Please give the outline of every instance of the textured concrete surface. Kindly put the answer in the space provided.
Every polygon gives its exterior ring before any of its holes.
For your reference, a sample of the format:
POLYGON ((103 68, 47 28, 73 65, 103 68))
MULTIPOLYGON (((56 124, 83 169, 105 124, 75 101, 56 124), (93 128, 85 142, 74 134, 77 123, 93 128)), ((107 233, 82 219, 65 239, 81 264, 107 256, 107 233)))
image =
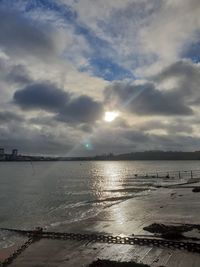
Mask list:
MULTIPOLYGON (((200 193, 193 193, 191 188, 198 185, 194 184, 189 188, 182 186, 178 186, 175 188, 160 188, 154 191, 144 192, 139 196, 132 199, 126 200, 115 205, 111 206, 96 216, 84 221, 62 226, 57 230, 61 231, 88 232, 107 233, 115 235, 124 234, 122 235, 143 234, 152 234, 143 230, 143 227, 153 223, 178 224, 186 223, 189 224, 200 224, 200 193)), ((134 261, 140 263, 147 264, 151 266, 182 267, 200 267, 200 254, 183 251, 144 246, 132 245, 105 244, 82 241, 56 240, 40 240, 29 247, 9 266, 14 267, 53 267, 55 266, 62 267, 66 266, 71 267, 88 266, 93 261, 99 259, 107 259, 115 261, 134 261)))

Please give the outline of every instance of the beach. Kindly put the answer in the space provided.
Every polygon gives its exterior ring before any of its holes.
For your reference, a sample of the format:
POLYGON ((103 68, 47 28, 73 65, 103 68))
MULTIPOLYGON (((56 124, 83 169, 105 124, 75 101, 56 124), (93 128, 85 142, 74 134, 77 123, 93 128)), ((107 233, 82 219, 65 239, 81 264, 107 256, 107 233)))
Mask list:
POLYGON ((0 0, 0 183, 0 267, 168 267, 200 267, 200 109, 200 0, 13 0, 0 0))
MULTIPOLYGON (((194 188, 198 188, 200 184, 197 180, 181 185, 174 185, 168 188, 164 187, 159 188, 153 191, 144 191, 134 198, 126 200, 106 208, 96 216, 77 222, 61 225, 53 230, 61 232, 88 233, 129 236, 136 235, 153 235, 149 231, 145 231, 144 228, 154 223, 179 226, 188 224, 195 225, 199 223, 200 219, 199 211, 200 205, 200 193, 192 191, 194 188)), ((31 245, 20 255, 13 262, 10 266, 14 267, 53 266, 88 266, 99 259, 121 262, 132 262, 146 264, 149 266, 159 266, 174 267, 179 266, 184 267, 188 266, 199 267, 200 261, 200 254, 182 250, 151 246, 141 245, 107 244, 96 242, 69 240, 63 240, 41 239, 31 245)), ((193 230, 182 234, 187 242, 194 237, 200 238, 199 230, 192 229, 193 230)))

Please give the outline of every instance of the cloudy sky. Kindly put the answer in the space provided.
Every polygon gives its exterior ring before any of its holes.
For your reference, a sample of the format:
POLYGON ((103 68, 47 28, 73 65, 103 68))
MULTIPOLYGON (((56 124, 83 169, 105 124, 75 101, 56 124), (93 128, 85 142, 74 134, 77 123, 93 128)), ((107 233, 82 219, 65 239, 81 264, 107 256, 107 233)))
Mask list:
POLYGON ((17 147, 21 153, 60 155, 93 155, 111 152, 116 153, 150 150, 200 150, 200 15, 200 0, 194 0, 26 0, 0 0, 0 145, 8 150, 17 147), (111 122, 105 122, 104 117, 106 111, 117 113, 118 117, 111 122))

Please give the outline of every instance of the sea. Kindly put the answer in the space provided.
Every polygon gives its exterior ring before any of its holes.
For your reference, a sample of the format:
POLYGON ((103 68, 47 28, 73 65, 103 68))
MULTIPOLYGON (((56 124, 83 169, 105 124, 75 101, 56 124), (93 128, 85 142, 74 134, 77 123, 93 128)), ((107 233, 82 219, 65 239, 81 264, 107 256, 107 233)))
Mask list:
MULTIPOLYGON (((155 190, 155 186, 175 183, 184 181, 188 178, 181 173, 188 173, 192 170, 200 170, 200 161, 68 161, 64 162, 0 162, 0 228, 34 229, 37 225, 49 229, 65 225, 76 221, 80 221, 94 216, 103 210, 107 207, 136 196, 146 191, 155 190), (180 170, 181 175, 177 176, 180 170)), ((16 242, 17 237, 6 231, 0 231, 0 248, 11 246, 16 242)))

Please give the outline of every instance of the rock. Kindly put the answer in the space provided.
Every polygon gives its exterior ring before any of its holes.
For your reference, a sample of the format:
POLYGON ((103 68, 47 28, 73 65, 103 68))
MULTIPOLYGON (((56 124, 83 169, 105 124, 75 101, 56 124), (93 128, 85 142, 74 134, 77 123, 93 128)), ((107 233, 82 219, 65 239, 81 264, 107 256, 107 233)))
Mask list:
POLYGON ((98 260, 90 264, 88 267, 150 267, 149 265, 145 265, 140 263, 130 262, 119 262, 106 260, 102 260, 98 259, 98 260))
POLYGON ((200 192, 200 187, 196 187, 194 188, 193 188, 192 192, 200 192))

